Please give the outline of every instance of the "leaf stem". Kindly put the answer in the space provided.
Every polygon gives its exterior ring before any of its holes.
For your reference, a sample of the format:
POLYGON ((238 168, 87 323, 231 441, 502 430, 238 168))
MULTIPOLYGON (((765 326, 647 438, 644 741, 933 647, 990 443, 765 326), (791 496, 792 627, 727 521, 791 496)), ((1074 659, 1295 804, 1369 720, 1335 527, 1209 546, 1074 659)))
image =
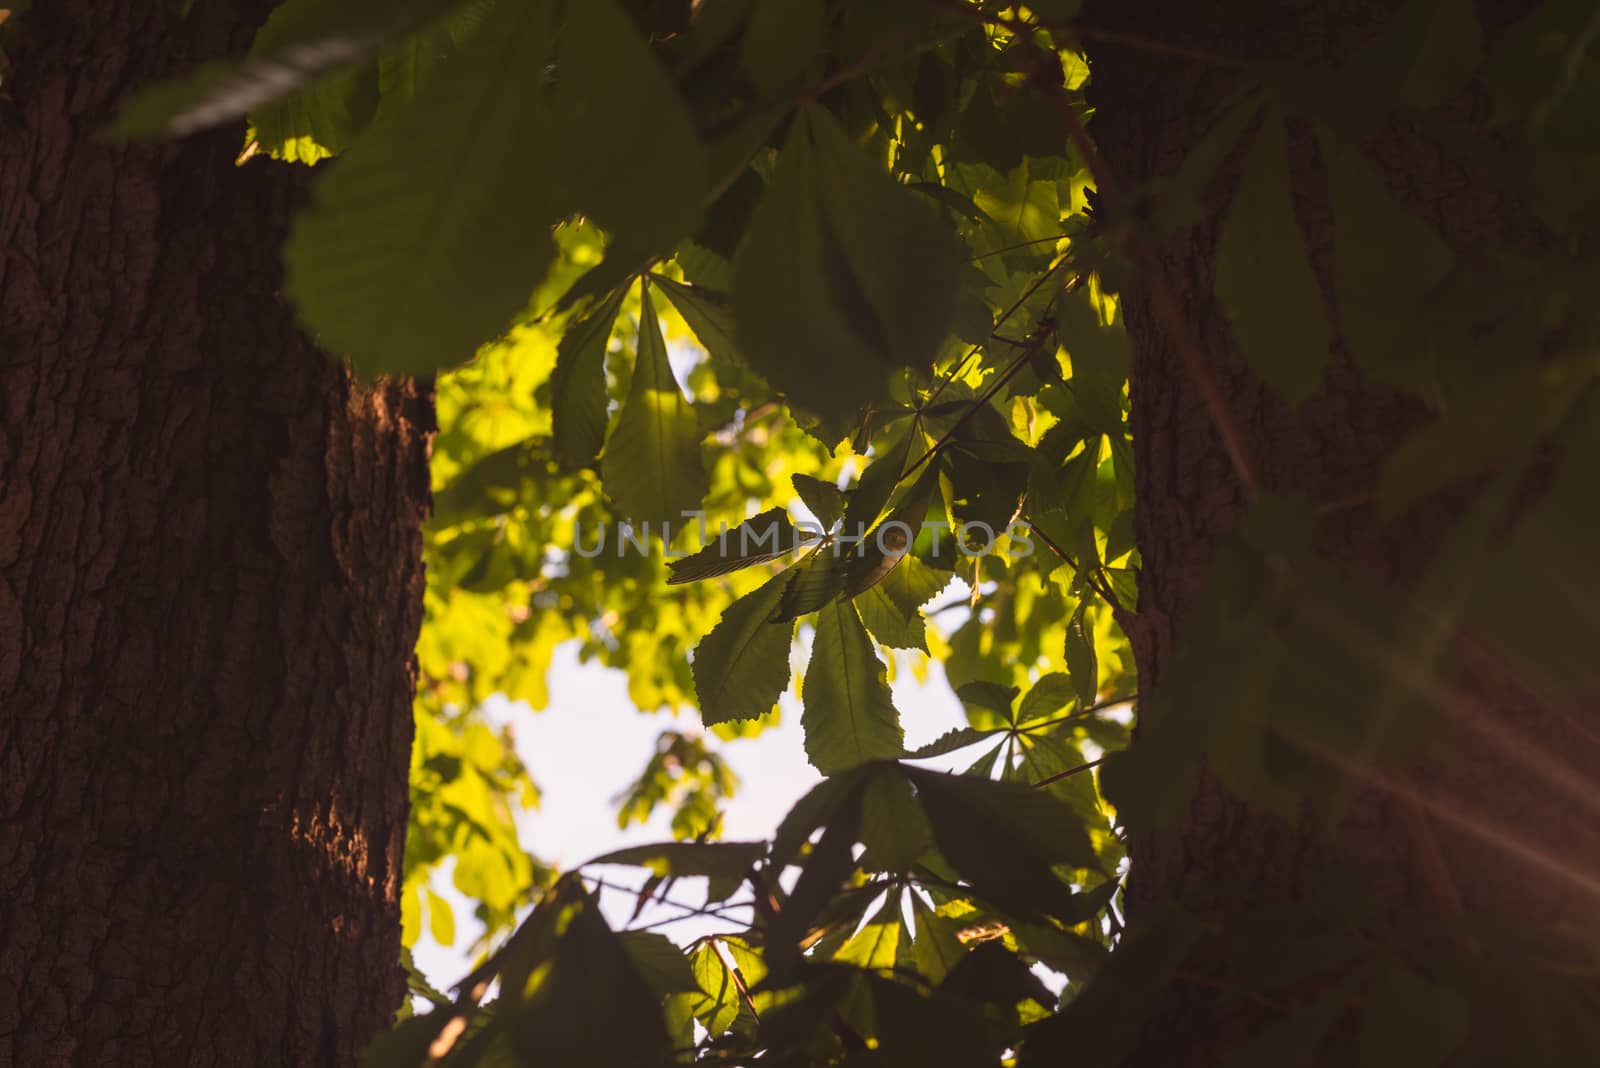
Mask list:
POLYGON ((963 413, 951 427, 913 464, 900 476, 897 485, 908 479, 947 444, 954 436, 1021 368, 1029 359, 1040 351, 1044 340, 1051 332, 1047 329, 1038 329, 1025 348, 963 413))
POLYGON ((1101 757, 1078 765, 1034 782, 1032 786, 1037 789, 1045 787, 1067 778, 1095 768, 1102 764, 1106 757, 1101 757))

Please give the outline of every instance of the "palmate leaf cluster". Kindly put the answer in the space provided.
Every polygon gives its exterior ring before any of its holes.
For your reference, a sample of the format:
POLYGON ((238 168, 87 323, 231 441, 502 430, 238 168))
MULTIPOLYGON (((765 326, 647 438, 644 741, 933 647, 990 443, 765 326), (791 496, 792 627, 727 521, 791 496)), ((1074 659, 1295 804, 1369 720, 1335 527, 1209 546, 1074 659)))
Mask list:
MULTIPOLYGON (((1331 69, 1248 66, 1205 137, 1165 181, 1095 196, 1076 3, 584 0, 438 0, 395 5, 288 0, 258 36, 253 56, 135 99, 123 130, 168 134, 248 116, 247 154, 325 164, 285 249, 289 292, 309 329, 363 375, 441 373, 405 924, 450 942, 454 922, 429 880, 447 858, 497 947, 453 999, 402 1023, 373 1049, 373 1063, 1118 1064, 1146 1012, 1220 933, 1208 916, 1155 910, 1122 927, 1123 831, 1156 835, 1177 823, 1203 764, 1231 791, 1287 818, 1338 811, 1352 778, 1379 782, 1446 729, 1450 706, 1433 673, 1460 627, 1550 700, 1595 692, 1593 657, 1542 632, 1592 636, 1594 439, 1596 76, 1585 5, 1552 0, 1489 43, 1469 0, 1413 0, 1351 60, 1331 69), (1211 214, 1217 227, 1215 301, 1252 372, 1291 405, 1315 394, 1343 362, 1414 399, 1431 417, 1386 463, 1373 507, 1388 521, 1441 494, 1464 492, 1458 533, 1402 602, 1317 559, 1317 511, 1350 505, 1259 494, 1223 546, 1132 748, 1120 715, 1136 689, 1125 626, 1138 606, 1127 340, 1119 295, 1137 282, 1127 250, 1182 238, 1211 214), (510 814, 537 791, 480 705, 496 692, 543 708, 552 653, 562 642, 625 672, 639 708, 686 712, 622 803, 625 821, 670 805, 678 841, 615 855, 559 877, 520 851, 510 814), (1372 164, 1367 143, 1395 121, 1421 128, 1492 180, 1540 238, 1511 254, 1451 247, 1372 164), (718 843, 716 813, 736 788, 721 745, 762 728, 797 691, 808 758, 827 776, 766 843, 718 843), (615 865, 635 869, 635 893, 723 925, 684 948, 647 929, 613 931, 598 908, 615 865), (912 751, 888 679, 939 662, 969 725, 912 751), (1307 247, 1296 170, 1309 145, 1332 218, 1333 248, 1307 247), (1487 101, 1498 156, 1462 128, 1454 101, 1487 101), (704 880, 704 904, 681 905, 683 880, 704 880), (1036 979, 1039 963, 1065 978, 1059 995, 1036 979)), ((1480 932, 1445 916, 1379 933, 1346 872, 1329 873, 1327 898, 1230 927, 1229 996, 1269 1009, 1233 1064, 1302 1064, 1326 1041, 1360 1064, 1578 1063, 1596 1037, 1592 953, 1541 930, 1480 932)))

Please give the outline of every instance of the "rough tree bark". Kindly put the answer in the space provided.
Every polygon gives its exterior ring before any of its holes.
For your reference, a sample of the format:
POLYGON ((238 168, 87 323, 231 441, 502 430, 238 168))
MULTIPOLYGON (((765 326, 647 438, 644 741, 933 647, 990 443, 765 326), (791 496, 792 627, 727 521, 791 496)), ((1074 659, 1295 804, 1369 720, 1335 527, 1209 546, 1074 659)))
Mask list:
POLYGON ((415 642, 421 611, 420 527, 429 501, 426 460, 433 416, 429 391, 401 381, 362 388, 299 333, 278 293, 278 252, 299 179, 270 164, 234 168, 237 130, 170 145, 109 146, 97 137, 126 91, 244 47, 269 4, 54 2, 27 11, 0 107, 0 933, 0 1065, 349 1065, 402 999, 397 894, 405 827, 415 642))
MULTIPOLYGON (((1223 923, 1256 907, 1310 898, 1329 869, 1360 873, 1364 890, 1395 924, 1456 909, 1524 927, 1531 916, 1556 921, 1594 915, 1593 893, 1530 866, 1484 838, 1378 790, 1363 791, 1338 827, 1327 834, 1253 810, 1203 772, 1176 843, 1135 838, 1128 903, 1135 916, 1159 902, 1176 901, 1223 923)), ((1297 409, 1287 405, 1249 372, 1214 297, 1215 251, 1232 168, 1226 168, 1212 196, 1210 220, 1156 253, 1159 267, 1238 424, 1264 490, 1327 504, 1318 532, 1318 550, 1367 581, 1401 588, 1415 576, 1453 514, 1443 507, 1412 515, 1400 539, 1385 539, 1370 503, 1383 459, 1427 417, 1420 401, 1366 384, 1339 351, 1318 394, 1297 409)), ((1195 605, 1212 552, 1247 507, 1247 496, 1170 331, 1142 283, 1129 293, 1124 308, 1135 352, 1130 379, 1138 483, 1137 538, 1142 557, 1138 618, 1131 632, 1144 693, 1158 687, 1187 612, 1195 605)), ((1229 67, 1122 44, 1094 48, 1092 91, 1099 108, 1092 131, 1120 185, 1127 189, 1171 173, 1208 131, 1217 106, 1238 84, 1229 67)), ((1399 5, 1383 0, 1249 0, 1222 8, 1179 0, 1108 3, 1089 8, 1095 24, 1140 39, 1246 61, 1334 62, 1371 37, 1399 5)), ((1418 790, 1443 810, 1502 828, 1537 852, 1600 873, 1600 836, 1592 819, 1561 818, 1573 805, 1564 788, 1508 764, 1506 750, 1482 737, 1468 737, 1453 760, 1418 769, 1418 790)), ((1418 131, 1394 123, 1364 146, 1398 197, 1469 258, 1536 239, 1488 177, 1467 172, 1418 131)), ((1200 974, 1173 986, 1149 1022, 1131 1066, 1169 1068, 1217 1065, 1263 1023, 1259 1008, 1222 994, 1227 982, 1200 974)), ((1600 733, 1593 708, 1572 712, 1536 706, 1511 680, 1462 651, 1453 660, 1457 691, 1482 722, 1557 755, 1578 781, 1600 781, 1600 733)), ((1308 130, 1290 130, 1297 208, 1311 254, 1327 289, 1333 236, 1317 153, 1308 130)), ((1491 35, 1524 5, 1484 5, 1491 35)), ((1468 119, 1483 112, 1473 101, 1457 101, 1468 119)), ((1204 709, 1183 706, 1173 714, 1204 715, 1204 709)))

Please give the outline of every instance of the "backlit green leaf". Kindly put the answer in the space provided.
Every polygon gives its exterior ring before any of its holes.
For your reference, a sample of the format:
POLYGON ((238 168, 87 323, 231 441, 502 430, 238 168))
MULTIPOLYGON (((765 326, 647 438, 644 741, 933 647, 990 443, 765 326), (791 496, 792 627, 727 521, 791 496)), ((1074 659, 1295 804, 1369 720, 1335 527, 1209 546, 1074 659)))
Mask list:
POLYGON ((683 513, 697 511, 709 486, 700 453, 701 433, 697 417, 674 377, 648 289, 642 295, 638 353, 630 389, 605 450, 601 466, 603 484, 621 516, 632 521, 649 523, 657 529, 680 521, 683 513))
POLYGON ((885 665, 881 662, 855 608, 847 602, 834 601, 818 614, 812 651, 803 686, 805 747, 812 764, 828 776, 874 759, 898 757, 903 751, 903 736, 887 683, 885 665))
POLYGON ((805 504, 825 530, 830 530, 843 514, 845 495, 835 484, 802 474, 792 475, 792 484, 796 494, 805 504))
POLYGON ((799 534, 782 507, 773 507, 721 534, 704 548, 691 556, 669 560, 670 575, 668 585, 688 583, 722 575, 779 558, 795 550, 800 545, 799 534))
POLYGON ((696 646, 692 669, 703 720, 707 725, 761 716, 771 710, 788 685, 790 676, 789 654, 794 632, 794 622, 770 623, 791 577, 785 572, 729 606, 714 629, 696 646))
POLYGON ((739 346, 759 372, 799 404, 827 418, 847 418, 866 403, 886 396, 888 375, 894 366, 928 366, 948 328, 962 254, 959 242, 927 204, 888 177, 819 109, 811 108, 793 128, 735 260, 734 313, 739 346))
POLYGON ((931 834, 925 817, 907 781, 896 770, 889 768, 872 775, 867 784, 862 803, 861 841, 865 848, 861 863, 869 869, 901 874, 908 872, 931 844, 931 834))
POLYGON ((547 229, 557 210, 539 188, 542 70, 552 57, 553 23, 548 3, 498 5, 483 30, 441 69, 428 92, 368 130, 318 183, 311 208, 299 216, 286 246, 287 289, 326 349, 348 357, 363 374, 422 374, 469 359, 480 345, 500 334, 523 305, 555 255, 547 229))
POLYGON ((119 137, 179 136, 236 120, 288 95, 307 90, 318 93, 322 80, 376 53, 385 43, 457 5, 461 0, 355 0, 337 5, 315 0, 289 0, 274 11, 260 31, 250 57, 237 63, 212 62, 185 78, 143 90, 125 106, 113 132, 119 137))
POLYGON ((666 247, 690 233, 697 219, 708 181, 706 155, 691 117, 671 79, 616 0, 585 0, 567 4, 556 76, 552 88, 552 106, 556 119, 553 140, 545 144, 547 172, 554 183, 553 200, 581 209, 603 227, 638 248, 666 247))
POLYGON ((732 312, 725 295, 697 286, 687 285, 653 273, 650 280, 668 299, 678 311, 712 359, 735 367, 744 364, 734 343, 732 312))
POLYGON ((1017 783, 999 782, 908 768, 906 772, 927 815, 937 847, 980 896, 1022 916, 1047 915, 1070 906, 1071 890, 1052 869, 1059 864, 1094 867, 1098 861, 1078 819, 1066 805, 1048 793, 1017 783))
POLYGON ((555 451, 563 465, 572 468, 587 466, 598 456, 604 441, 607 421, 607 405, 605 363, 607 347, 623 297, 621 289, 586 317, 570 326, 562 338, 551 380, 551 403, 555 451))
POLYGON ((891 648, 902 649, 914 649, 928 653, 926 622, 919 613, 908 620, 878 583, 855 596, 852 600, 869 632, 876 641, 891 648))

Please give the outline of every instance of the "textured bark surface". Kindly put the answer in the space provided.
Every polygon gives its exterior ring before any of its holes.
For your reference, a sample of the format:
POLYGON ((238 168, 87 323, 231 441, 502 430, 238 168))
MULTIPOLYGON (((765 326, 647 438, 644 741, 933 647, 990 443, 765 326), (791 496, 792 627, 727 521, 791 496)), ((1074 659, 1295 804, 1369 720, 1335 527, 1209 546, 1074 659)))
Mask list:
POLYGON ((349 1065, 403 997, 396 901, 405 828, 414 646, 421 611, 420 525, 426 512, 431 396, 411 383, 358 387, 299 333, 278 293, 278 251, 300 177, 265 162, 236 169, 237 129, 174 145, 114 147, 96 138, 124 92, 208 58, 241 52, 268 4, 53 2, 27 12, 0 116, 0 1065, 63 1065, 349 1065))
MULTIPOLYGON (((1377 789, 1360 792, 1340 826, 1326 835, 1254 810, 1203 773, 1177 841, 1135 838, 1128 901, 1133 913, 1173 899, 1223 923, 1254 907, 1309 898, 1329 870, 1360 874, 1362 895, 1384 903, 1397 924, 1460 907, 1524 926, 1530 913, 1557 921, 1594 915, 1593 894, 1462 827, 1475 819, 1501 828, 1536 854, 1600 873, 1600 841, 1593 818, 1569 819, 1570 790, 1514 759, 1520 739, 1536 739, 1573 783, 1600 781, 1595 711, 1536 707, 1506 678, 1464 654, 1457 656, 1458 709, 1499 740, 1468 733, 1453 758, 1419 770, 1418 788, 1435 806, 1432 816, 1377 789)), ((1215 251, 1231 180, 1227 166, 1212 195, 1210 220, 1156 253, 1165 276, 1241 430, 1265 491, 1310 499, 1323 506, 1318 549, 1366 581, 1403 586, 1450 523, 1449 509, 1418 513, 1394 539, 1379 530, 1370 504, 1383 458, 1428 415, 1419 401, 1367 385, 1337 350, 1319 394, 1291 409, 1249 373, 1214 297, 1215 251)), ((1247 507, 1247 497, 1170 333, 1143 289, 1130 293, 1124 308, 1135 351, 1130 387, 1138 483, 1137 539, 1142 556, 1138 620, 1131 630, 1144 693, 1158 687, 1186 614, 1195 606, 1213 550, 1247 507)), ((1238 84, 1228 67, 1116 43, 1094 49, 1092 93, 1099 107, 1092 132, 1124 189, 1171 173, 1210 129, 1216 107, 1238 84)), ((1137 38, 1247 61, 1331 62, 1371 36, 1395 7, 1381 0, 1328 3, 1252 0, 1225 8, 1161 0, 1136 4, 1105 3, 1090 11, 1096 24, 1137 38)), ((1393 125, 1365 146, 1399 199, 1433 224, 1457 250, 1475 256, 1533 238, 1485 176, 1467 173, 1415 130, 1393 125)), ((1175 986, 1151 1021, 1133 1065, 1165 1068, 1216 1065, 1262 1022, 1260 1010, 1222 994, 1204 976, 1175 986)), ((1331 256, 1331 223, 1310 132, 1290 127, 1297 208, 1313 262, 1326 280, 1331 256)), ((1204 715, 1203 708, 1181 707, 1174 714, 1204 715)))

